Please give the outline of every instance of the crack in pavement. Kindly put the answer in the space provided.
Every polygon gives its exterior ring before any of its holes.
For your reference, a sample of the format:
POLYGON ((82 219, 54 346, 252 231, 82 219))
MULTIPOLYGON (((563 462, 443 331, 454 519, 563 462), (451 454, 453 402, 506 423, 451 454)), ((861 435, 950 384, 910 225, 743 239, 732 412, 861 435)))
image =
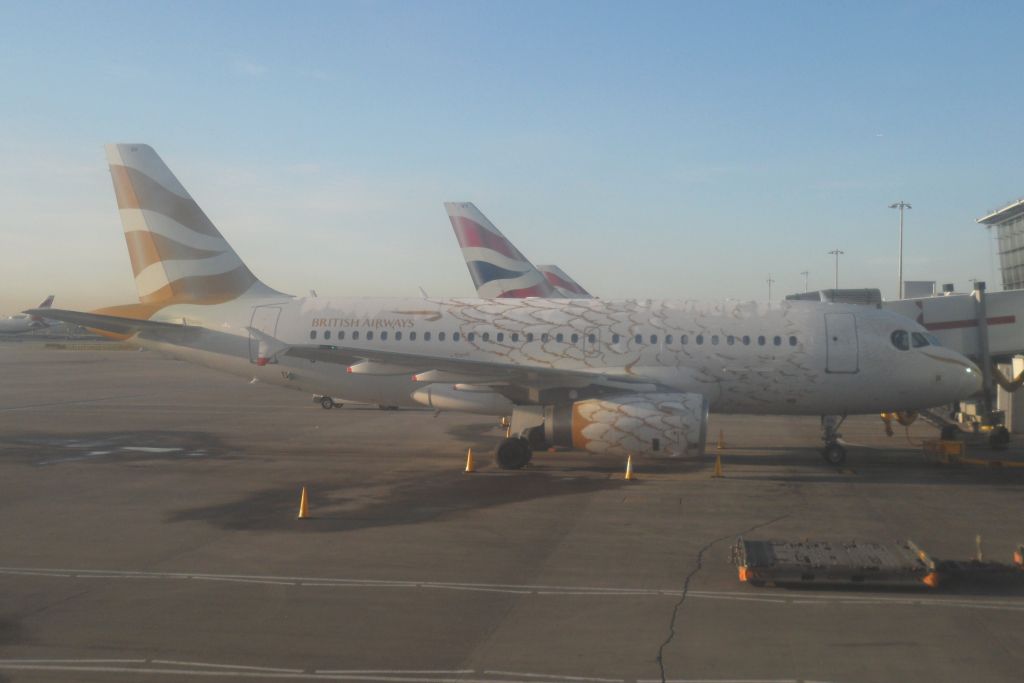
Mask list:
POLYGON ((754 525, 737 533, 732 533, 713 539, 700 548, 697 555, 694 567, 687 575, 684 581, 680 598, 674 605, 669 625, 669 634, 659 647, 656 659, 659 667, 661 683, 666 683, 666 675, 663 657, 664 650, 672 641, 676 634, 676 626, 679 612, 688 595, 691 579, 703 568, 703 557, 705 552, 721 541, 738 536, 742 536, 758 529, 768 526, 788 517, 788 512, 765 522, 754 525))

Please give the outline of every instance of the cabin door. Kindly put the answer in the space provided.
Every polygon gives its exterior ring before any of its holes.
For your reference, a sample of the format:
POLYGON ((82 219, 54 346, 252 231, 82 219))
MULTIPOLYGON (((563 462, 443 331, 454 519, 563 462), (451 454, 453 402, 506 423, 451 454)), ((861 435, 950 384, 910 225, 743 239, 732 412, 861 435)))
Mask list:
POLYGON ((858 342, 855 316, 851 313, 830 313, 825 315, 826 340, 826 371, 830 373, 855 373, 859 371, 858 342))

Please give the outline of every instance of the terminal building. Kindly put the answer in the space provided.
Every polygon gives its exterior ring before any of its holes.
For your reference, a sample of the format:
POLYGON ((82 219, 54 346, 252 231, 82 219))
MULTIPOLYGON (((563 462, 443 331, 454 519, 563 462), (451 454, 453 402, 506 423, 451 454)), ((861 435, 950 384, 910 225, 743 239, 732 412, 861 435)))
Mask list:
POLYGON ((977 219, 978 223, 995 229, 999 256, 1003 290, 1013 290, 1024 289, 1024 198, 977 219))

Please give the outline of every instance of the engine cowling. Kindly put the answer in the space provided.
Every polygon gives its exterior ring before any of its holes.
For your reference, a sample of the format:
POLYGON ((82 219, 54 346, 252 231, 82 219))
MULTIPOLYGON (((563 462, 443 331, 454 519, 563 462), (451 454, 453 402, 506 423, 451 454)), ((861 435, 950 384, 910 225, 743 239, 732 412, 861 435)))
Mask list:
POLYGON ((647 394, 630 394, 578 401, 570 405, 550 406, 545 411, 545 437, 549 443, 595 453, 624 455, 629 454, 668 457, 699 456, 704 454, 709 404, 703 395, 692 393, 651 393, 647 394))

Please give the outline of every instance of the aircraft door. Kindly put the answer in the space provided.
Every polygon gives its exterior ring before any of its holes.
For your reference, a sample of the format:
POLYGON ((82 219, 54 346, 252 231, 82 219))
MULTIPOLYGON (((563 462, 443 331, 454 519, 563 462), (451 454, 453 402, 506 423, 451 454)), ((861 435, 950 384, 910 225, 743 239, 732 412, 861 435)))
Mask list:
POLYGON ((831 373, 856 373, 859 369, 858 341, 855 316, 851 313, 830 313, 825 315, 826 341, 826 372, 831 373))
MULTIPOLYGON (((250 324, 250 328, 264 333, 272 337, 276 337, 276 330, 281 310, 278 305, 254 306, 250 324)), ((250 331, 249 340, 249 362, 261 364, 261 357, 265 359, 268 354, 260 354, 260 341, 254 333, 250 331)))

